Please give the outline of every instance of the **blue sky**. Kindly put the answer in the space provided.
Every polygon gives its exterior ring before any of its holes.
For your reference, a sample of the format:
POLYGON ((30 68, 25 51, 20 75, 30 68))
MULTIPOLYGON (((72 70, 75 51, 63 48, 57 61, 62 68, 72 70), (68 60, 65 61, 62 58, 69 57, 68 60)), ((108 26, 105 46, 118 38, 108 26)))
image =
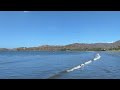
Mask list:
POLYGON ((52 45, 64 45, 74 43, 88 43, 107 42, 111 42, 113 41, 120 40, 120 12, 118 11, 32 11, 28 12, 20 11, 0 11, 0 47, 8 47, 6 48, 20 47, 24 46, 27 47, 45 45, 47 44, 52 45))

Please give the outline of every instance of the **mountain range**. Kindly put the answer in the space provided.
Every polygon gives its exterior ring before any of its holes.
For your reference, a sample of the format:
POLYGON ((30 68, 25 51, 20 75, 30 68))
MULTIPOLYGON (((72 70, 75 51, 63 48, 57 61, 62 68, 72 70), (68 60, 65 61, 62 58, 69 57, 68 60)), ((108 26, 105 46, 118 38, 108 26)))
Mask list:
POLYGON ((21 51, 23 50, 28 51, 26 50, 30 51, 28 50, 37 51, 64 51, 68 50, 72 51, 76 50, 74 51, 78 50, 76 51, 99 51, 114 50, 120 50, 120 40, 117 41, 112 43, 93 43, 89 44, 85 43, 75 43, 62 46, 56 45, 44 45, 36 47, 21 47, 10 49, 4 48, 0 48, 1 51, 2 49, 2 51, 4 50, 8 50, 21 51))

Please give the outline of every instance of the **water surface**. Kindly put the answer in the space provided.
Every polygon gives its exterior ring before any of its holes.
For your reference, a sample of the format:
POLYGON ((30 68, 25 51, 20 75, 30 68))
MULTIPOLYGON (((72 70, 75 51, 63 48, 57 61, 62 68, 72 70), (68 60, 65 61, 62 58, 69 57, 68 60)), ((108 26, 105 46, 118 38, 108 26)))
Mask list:
POLYGON ((0 79, 50 79, 48 78, 57 79, 120 79, 120 52, 104 52, 106 51, 100 52, 96 52, 92 51, 91 52, 69 51, 29 51, 2 51, 0 53, 0 79), (95 54, 99 53, 101 57, 100 59, 93 62, 89 64, 84 66, 83 68, 74 70, 70 72, 66 72, 66 70, 68 70, 79 65, 95 58, 95 54))

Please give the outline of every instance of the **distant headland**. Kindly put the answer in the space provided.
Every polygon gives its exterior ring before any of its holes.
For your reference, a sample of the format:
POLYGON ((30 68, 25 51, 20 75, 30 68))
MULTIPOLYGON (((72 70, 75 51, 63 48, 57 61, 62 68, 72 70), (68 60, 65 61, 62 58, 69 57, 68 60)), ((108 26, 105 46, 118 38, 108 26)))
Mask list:
POLYGON ((0 48, 0 51, 103 51, 116 50, 114 51, 118 50, 116 51, 120 50, 120 40, 117 41, 112 43, 94 43, 90 44, 84 43, 75 43, 62 46, 56 45, 58 46, 54 45, 44 45, 36 47, 21 47, 9 49, 7 48, 0 48))

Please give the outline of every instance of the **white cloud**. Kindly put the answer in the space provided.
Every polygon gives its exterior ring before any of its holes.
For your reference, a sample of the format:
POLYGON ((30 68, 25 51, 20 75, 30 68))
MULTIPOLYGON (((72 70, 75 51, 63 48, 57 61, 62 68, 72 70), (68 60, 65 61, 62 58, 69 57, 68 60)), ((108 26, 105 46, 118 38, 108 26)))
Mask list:
POLYGON ((106 42, 109 43, 115 43, 112 41, 110 42, 106 42))

